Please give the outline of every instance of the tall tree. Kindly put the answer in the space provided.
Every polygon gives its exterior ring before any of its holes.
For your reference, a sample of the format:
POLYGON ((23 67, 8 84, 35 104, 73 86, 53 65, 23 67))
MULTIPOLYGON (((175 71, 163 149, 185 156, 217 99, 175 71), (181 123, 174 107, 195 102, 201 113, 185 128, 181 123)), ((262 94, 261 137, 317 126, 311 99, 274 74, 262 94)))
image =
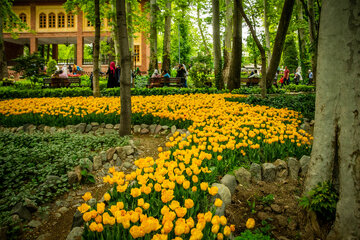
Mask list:
POLYGON ((212 0, 213 20, 212 18, 213 34, 213 38, 214 58, 214 66, 215 82, 217 89, 222 89, 224 88, 224 84, 222 76, 221 67, 221 52, 220 31, 220 21, 219 4, 219 0, 212 0))
POLYGON ((303 23, 305 22, 303 14, 303 10, 300 0, 296 0, 297 11, 298 25, 299 25, 298 30, 299 53, 299 61, 301 68, 302 72, 302 76, 304 77, 306 72, 308 71, 307 66, 306 61, 307 63, 306 57, 307 59, 306 39, 306 34, 304 26, 303 28, 303 23))
POLYGON ((269 24, 270 26, 268 19, 269 3, 268 1, 270 0, 263 0, 264 8, 264 22, 265 38, 265 42, 267 58, 267 64, 270 65, 271 57, 271 52, 270 47, 271 49, 270 43, 270 39, 269 24))
POLYGON ((240 88, 241 80, 241 76, 242 54, 242 20, 240 8, 240 5, 242 5, 242 0, 234 0, 233 21, 233 44, 231 58, 230 69, 227 82, 228 82, 228 88, 231 92, 234 89, 240 88))
POLYGON ((262 62, 261 71, 262 75, 261 86, 261 93, 262 97, 265 97, 266 95, 266 88, 267 90, 266 83, 266 57, 265 50, 262 45, 260 41, 257 36, 256 32, 252 24, 245 13, 242 5, 240 5, 240 11, 242 15, 249 28, 255 42, 260 52, 261 58, 261 64, 262 62))
POLYGON ((315 117, 314 140, 309 168, 305 184, 305 192, 311 190, 320 182, 329 181, 338 186, 339 194, 339 200, 336 207, 336 219, 331 231, 326 239, 360 239, 360 148, 360 77, 360 48, 359 39, 360 27, 359 22, 360 2, 351 0, 338 1, 334 0, 324 1, 321 14, 317 63, 318 62, 315 117))
POLYGON ((200 16, 200 12, 201 6, 200 0, 197 4, 197 19, 198 27, 201 35, 202 41, 205 49, 205 53, 206 52, 208 56, 211 56, 211 53, 207 44, 207 43, 202 26, 202 20, 200 16))
POLYGON ((271 87, 276 72, 280 61, 284 43, 291 18, 295 0, 285 0, 282 11, 280 21, 278 27, 277 32, 274 43, 272 52, 270 64, 267 71, 266 76, 266 78, 267 88, 271 87))
POLYGON ((120 98, 121 104, 120 123, 120 127, 119 132, 120 136, 131 135, 131 78, 130 74, 131 70, 131 57, 129 47, 126 16, 125 0, 116 0, 116 15, 117 25, 119 37, 119 49, 121 60, 121 70, 122 68, 120 79, 120 98))
POLYGON ((156 0, 150 0, 150 60, 149 71, 152 72, 153 70, 158 68, 157 51, 157 5, 156 0))
POLYGON ((162 70, 166 70, 168 73, 170 69, 170 60, 171 40, 171 5, 172 1, 168 0, 166 3, 165 21, 164 30, 163 49, 163 55, 162 70))
POLYGON ((99 81, 100 75, 99 77, 100 72, 99 65, 100 42, 100 7, 99 0, 94 0, 95 12, 95 38, 94 42, 93 63, 93 96, 96 97, 100 97, 100 90, 99 81))
POLYGON ((5 55, 4 39, 3 38, 4 24, 3 20, 4 20, 3 14, 3 10, 1 8, 0 15, 1 13, 0 20, 0 81, 2 81, 4 77, 8 77, 7 65, 5 55))
POLYGON ((134 66, 135 57, 134 54, 134 38, 133 33, 134 35, 133 29, 133 25, 132 14, 133 16, 132 9, 132 3, 131 1, 127 1, 126 9, 127 11, 127 22, 128 34, 129 40, 130 54, 132 57, 131 66, 134 66))
POLYGON ((312 49, 311 47, 312 53, 311 58, 313 77, 314 83, 316 83, 317 63, 318 46, 317 48, 318 42, 318 33, 316 24, 315 19, 314 4, 314 0, 308 0, 308 13, 310 38, 312 49))
POLYGON ((225 81, 228 79, 230 69, 231 55, 231 49, 232 27, 233 29, 232 21, 233 11, 232 0, 226 0, 225 5, 226 9, 225 22, 226 22, 225 29, 224 48, 224 56, 223 77, 225 81))

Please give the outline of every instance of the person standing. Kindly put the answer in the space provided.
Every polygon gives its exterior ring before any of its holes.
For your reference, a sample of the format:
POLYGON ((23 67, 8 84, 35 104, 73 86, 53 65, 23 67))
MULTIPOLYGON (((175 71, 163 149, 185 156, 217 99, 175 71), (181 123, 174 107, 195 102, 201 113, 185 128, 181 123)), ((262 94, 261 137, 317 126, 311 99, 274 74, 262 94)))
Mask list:
POLYGON ((308 85, 311 85, 313 82, 313 74, 311 70, 308 70, 308 76, 309 80, 308 85))
POLYGON ((284 77, 284 81, 285 85, 289 85, 290 83, 290 78, 289 74, 290 72, 288 68, 286 67, 288 66, 285 66, 284 77))
POLYGON ((185 84, 185 79, 186 71, 181 63, 180 65, 179 63, 176 77, 179 78, 181 78, 181 82, 184 87, 185 87, 186 83, 185 84))
POLYGON ((278 69, 275 74, 274 81, 273 80, 273 85, 277 88, 278 88, 278 84, 277 83, 279 71, 278 69))
POLYGON ((106 74, 108 75, 108 79, 107 88, 114 88, 116 86, 117 82, 117 78, 115 62, 112 62, 111 61, 110 66, 106 74))
POLYGON ((116 87, 120 87, 120 81, 121 69, 120 65, 118 65, 115 71, 116 74, 116 78, 117 82, 116 83, 116 87))

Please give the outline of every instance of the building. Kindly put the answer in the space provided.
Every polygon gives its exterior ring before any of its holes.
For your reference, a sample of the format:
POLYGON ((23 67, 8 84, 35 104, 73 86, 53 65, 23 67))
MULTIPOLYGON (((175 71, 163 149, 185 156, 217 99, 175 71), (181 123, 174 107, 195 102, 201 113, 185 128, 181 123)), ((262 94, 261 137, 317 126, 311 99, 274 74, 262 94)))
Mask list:
MULTIPOLYGON (((13 59, 24 54, 24 46, 28 46, 30 53, 38 52, 38 46, 52 44, 52 57, 60 63, 76 64, 81 67, 87 72, 91 72, 93 67, 92 64, 92 59, 84 59, 84 44, 88 44, 93 43, 95 33, 94 28, 82 11, 76 15, 71 13, 67 13, 63 7, 65 0, 15 0, 13 6, 13 10, 19 17, 22 21, 27 23, 31 31, 19 33, 18 38, 14 39, 10 33, 4 33, 5 50, 6 60, 11 67, 13 59), (74 59, 63 59, 58 54, 58 44, 75 44, 74 59)), ((134 67, 139 67, 141 71, 147 71, 149 64, 149 57, 150 53, 149 46, 146 42, 146 37, 145 33, 136 33, 134 40, 134 67)), ((107 19, 101 19, 102 28, 101 29, 101 40, 110 37, 110 29, 107 19)), ((106 70, 109 63, 104 58, 101 64, 102 71, 106 70)), ((146 0, 141 0, 141 6, 143 7, 146 0)))

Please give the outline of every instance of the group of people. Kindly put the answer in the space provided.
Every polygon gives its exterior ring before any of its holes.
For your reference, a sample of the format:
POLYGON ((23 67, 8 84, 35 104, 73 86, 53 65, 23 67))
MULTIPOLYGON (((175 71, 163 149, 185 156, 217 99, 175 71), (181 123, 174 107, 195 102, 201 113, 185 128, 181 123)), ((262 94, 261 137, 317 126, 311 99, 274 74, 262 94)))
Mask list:
POLYGON ((70 77, 79 76, 79 74, 82 70, 83 69, 74 64, 72 65, 63 65, 61 69, 60 69, 58 65, 56 65, 56 69, 57 69, 53 75, 52 76, 52 77, 59 78, 66 78, 70 77))
MULTIPOLYGON (((176 76, 177 78, 181 78, 181 82, 183 86, 183 87, 187 87, 187 79, 188 73, 184 64, 179 64, 175 69, 177 70, 177 74, 176 76)), ((168 71, 166 70, 165 70, 160 74, 158 70, 156 69, 155 69, 151 77, 152 78, 161 78, 161 77, 165 78, 169 78, 171 77, 168 71)))
MULTIPOLYGON (((290 72, 286 65, 283 76, 284 77, 281 77, 279 81, 281 85, 281 89, 284 85, 289 85, 290 83, 290 72)), ((301 69, 299 67, 294 73, 294 82, 297 86, 303 79, 300 72, 301 72, 301 69)), ((308 70, 308 78, 309 80, 307 84, 309 85, 312 84, 313 80, 313 74, 311 70, 308 70)), ((278 69, 275 75, 273 85, 278 88, 278 76, 280 72, 278 69)))

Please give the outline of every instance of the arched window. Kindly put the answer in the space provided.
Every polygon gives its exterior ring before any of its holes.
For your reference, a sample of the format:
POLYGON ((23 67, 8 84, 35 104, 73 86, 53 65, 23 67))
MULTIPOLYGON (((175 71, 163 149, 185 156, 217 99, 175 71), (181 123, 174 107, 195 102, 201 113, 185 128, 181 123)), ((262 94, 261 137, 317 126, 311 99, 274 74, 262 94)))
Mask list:
POLYGON ((47 20, 46 14, 42 13, 40 13, 39 18, 39 28, 46 28, 47 20))
POLYGON ((27 23, 27 18, 25 13, 21 13, 19 16, 20 20, 24 23, 27 23))
POLYGON ((55 28, 56 26, 56 17, 54 13, 50 13, 49 16, 49 26, 47 27, 51 28, 55 28))
POLYGON ((74 15, 71 13, 70 12, 67 16, 67 27, 69 28, 73 28, 74 26, 74 15))
POLYGON ((65 14, 63 13, 59 13, 58 16, 58 28, 64 28, 65 26, 65 14))

